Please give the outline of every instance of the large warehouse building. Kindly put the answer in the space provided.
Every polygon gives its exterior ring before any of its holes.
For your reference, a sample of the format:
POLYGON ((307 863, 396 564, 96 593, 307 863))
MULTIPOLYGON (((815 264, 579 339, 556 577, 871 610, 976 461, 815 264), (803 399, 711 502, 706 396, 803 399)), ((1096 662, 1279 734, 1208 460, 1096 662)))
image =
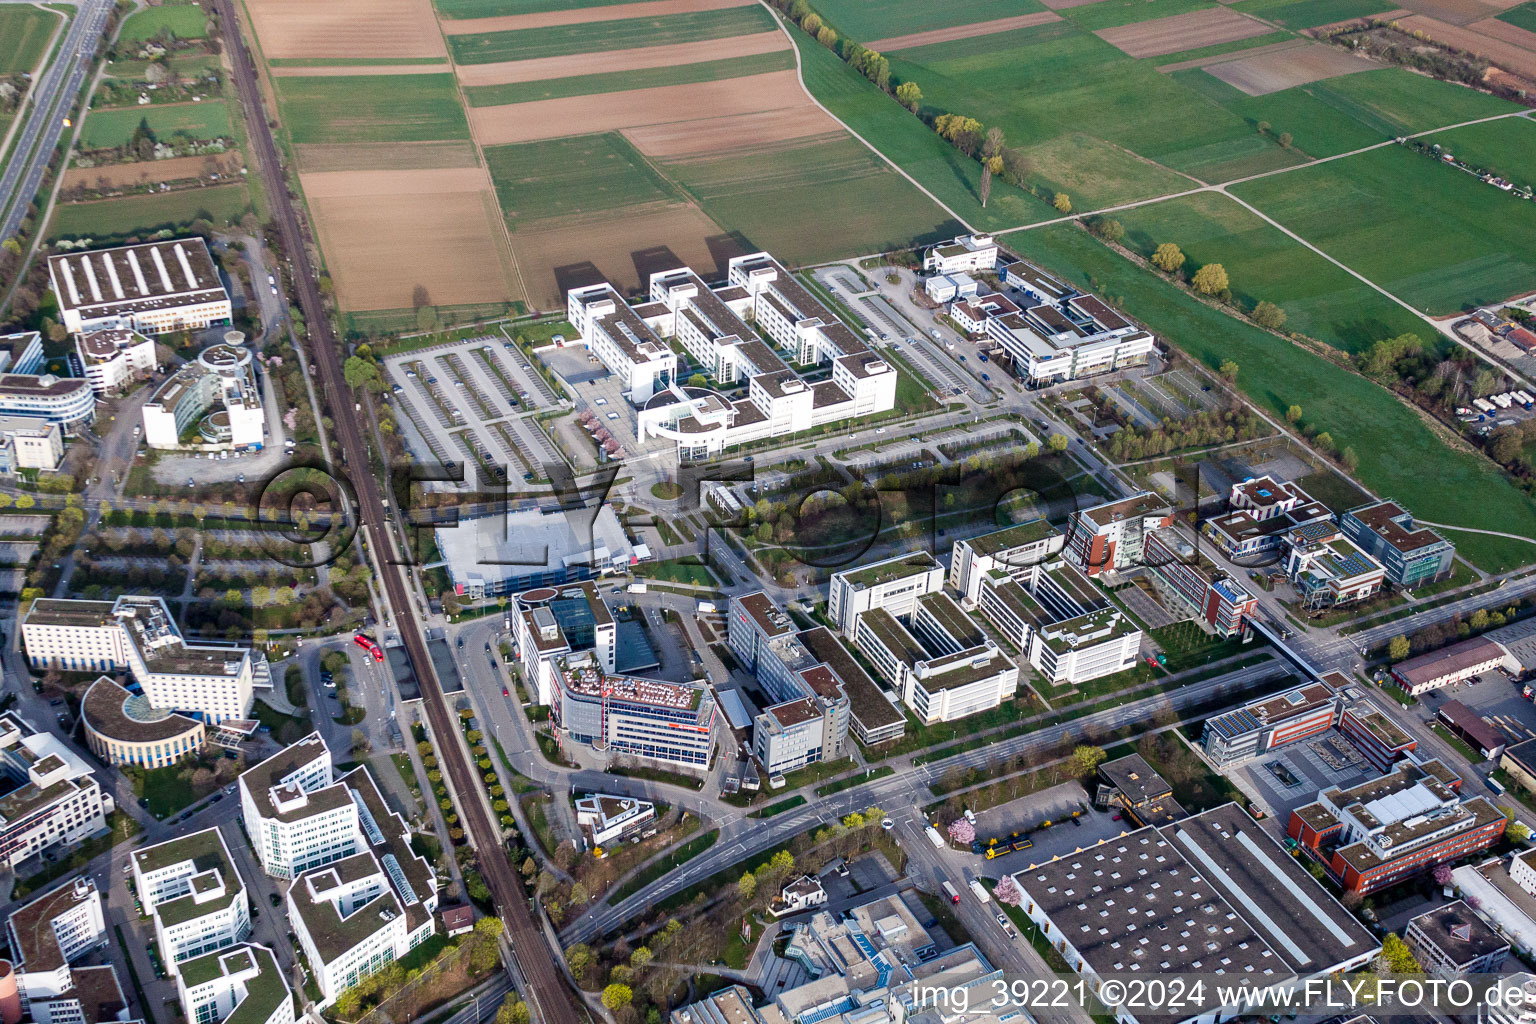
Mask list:
POLYGON ((100 250, 70 253, 49 257, 49 275, 64 327, 72 333, 125 328, 151 335, 231 323, 231 301, 203 238, 193 237, 100 250))

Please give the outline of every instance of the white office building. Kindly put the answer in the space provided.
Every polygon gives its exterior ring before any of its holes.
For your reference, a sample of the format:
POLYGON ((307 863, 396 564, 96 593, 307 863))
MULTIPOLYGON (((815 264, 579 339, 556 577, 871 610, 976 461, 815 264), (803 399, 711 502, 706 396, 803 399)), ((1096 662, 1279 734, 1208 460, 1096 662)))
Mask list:
POLYGON ((1130 669, 1136 664, 1143 632, 1122 612, 1105 602, 1086 578, 1069 566, 1056 562, 1048 566, 1037 565, 1017 575, 996 567, 980 579, 978 608, 1000 635, 1054 686, 1074 685, 1130 669))
POLYGON ((591 581, 559 587, 542 587, 519 595, 512 615, 516 647, 523 669, 523 677, 535 694, 537 703, 547 705, 553 702, 554 663, 559 659, 573 653, 591 651, 604 673, 616 672, 617 629, 614 618, 591 581))
POLYGON ((73 436, 94 422, 96 399, 88 380, 80 378, 61 378, 51 374, 33 375, 14 373, 0 374, 0 416, 24 418, 58 425, 66 435, 73 436))
POLYGON ((48 258, 50 281, 60 309, 62 323, 69 332, 77 334, 94 330, 125 328, 151 335, 230 323, 232 304, 203 238, 193 237, 99 250, 67 253, 48 258))
POLYGON ((32 375, 42 368, 44 360, 44 349, 40 332, 32 331, 0 336, 0 373, 32 375))
POLYGON ((607 368, 618 376, 630 401, 641 406, 675 379, 678 357, 645 323, 610 284, 604 283, 570 290, 567 297, 567 319, 576 329, 586 346, 607 368))
POLYGON ((185 1020, 191 1024, 225 1024, 233 1019, 236 1024, 293 1024, 296 1020, 292 993, 273 952, 265 946, 242 944, 232 948, 211 952, 180 964, 176 977, 178 992, 185 1020))
POLYGON ((287 895, 288 918, 322 995, 320 1007, 330 1006, 341 993, 404 955, 435 933, 434 912, 439 905, 433 869, 410 850, 408 829, 401 818, 388 810, 366 770, 360 768, 342 778, 357 807, 358 853, 296 875, 287 895))
POLYGON ((1096 297, 1082 292, 1025 262, 1013 262, 1002 267, 999 279, 1024 301, 1017 303, 1018 311, 985 318, 981 331, 1000 344, 1012 359, 1017 376, 1034 385, 1058 383, 1146 363, 1155 347, 1155 338, 1096 297))
POLYGON ((100 893, 90 877, 79 877, 34 899, 12 913, 6 924, 20 1014, 37 1024, 101 1024, 106 1021, 128 1021, 127 1003, 111 967, 78 967, 73 964, 108 942, 100 893))
POLYGON ((0 715, 0 774, 7 782, 9 791, 0 797, 0 864, 11 867, 32 856, 61 846, 66 848, 106 829, 106 818, 114 809, 114 801, 95 781, 92 767, 52 733, 36 731, 12 711, 0 715))
POLYGON ((961 606, 972 607, 979 601, 983 579, 994 570, 1000 569, 1013 578, 1023 578, 1062 550, 1066 537, 1042 518, 967 539, 954 541, 948 575, 949 586, 961 595, 961 606))
POLYGON ((992 272, 998 265, 999 249, 992 235, 983 234, 960 235, 950 241, 930 247, 924 254, 924 270, 944 275, 961 273, 992 272))
POLYGON ((0 472, 11 474, 23 469, 35 469, 47 472, 56 471, 62 463, 65 451, 63 431, 58 423, 42 419, 19 416, 0 416, 0 472))
POLYGON ((81 333, 75 339, 77 356, 93 391, 97 396, 115 393, 134 380, 141 379, 154 372, 158 365, 154 340, 130 328, 109 328, 81 333))
POLYGON ((185 364, 162 383, 142 409, 145 441, 150 448, 173 449, 188 445, 206 449, 240 449, 264 446, 266 433, 266 416, 254 370, 251 351, 247 347, 222 343, 205 349, 196 360, 185 364), (194 426, 197 434, 188 436, 194 426))
POLYGON ((243 942, 252 929, 248 893, 217 827, 200 831, 133 852, 132 861, 135 892, 153 919, 158 947, 167 969, 178 974, 181 962, 243 942))
POLYGON ((640 831, 655 819, 655 804, 632 797, 593 793, 575 798, 574 802, 577 826, 585 830, 591 847, 606 847, 640 831))
POLYGON ((836 628, 845 636, 854 638, 859 617, 870 610, 883 609, 898 618, 910 615, 920 597, 941 591, 944 581, 944 570, 927 552, 918 552, 899 555, 874 563, 833 574, 830 583, 828 614, 836 628))
POLYGON ((148 708, 182 711, 210 724, 248 717, 255 689, 272 685, 265 657, 242 645, 213 643, 189 644, 183 639, 163 597, 123 595, 112 601, 41 599, 35 601, 22 624, 22 638, 29 662, 34 668, 108 672, 127 670, 141 687, 148 708))
POLYGON ((350 857, 359 850, 359 810, 350 789, 335 776, 330 752, 317 731, 241 774, 238 781, 243 820, 253 849, 265 873, 277 878, 292 878, 302 872, 350 857))

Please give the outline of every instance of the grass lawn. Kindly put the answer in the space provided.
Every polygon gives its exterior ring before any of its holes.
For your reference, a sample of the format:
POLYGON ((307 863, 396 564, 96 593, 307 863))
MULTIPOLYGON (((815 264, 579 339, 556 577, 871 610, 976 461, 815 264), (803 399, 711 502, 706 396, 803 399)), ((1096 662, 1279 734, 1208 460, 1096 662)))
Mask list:
POLYGON ((6 4, 0 6, 0 74, 6 75, 21 72, 31 73, 43 58, 53 33, 60 23, 60 17, 52 12, 28 6, 6 4))
POLYGON ((798 794, 762 808, 749 812, 748 817, 755 818, 765 818, 774 816, 805 804, 807 801, 805 797, 798 794))
POLYGON ((638 577, 676 583, 713 587, 720 585, 709 568, 696 560, 692 562, 679 559, 637 564, 634 568, 634 574, 638 577))
POLYGON ((736 970, 744 969, 764 931, 765 925, 754 916, 746 924, 748 936, 744 939, 740 928, 732 928, 720 955, 720 960, 727 966, 736 970))
POLYGON ((162 228, 183 229, 198 219, 205 218, 220 226, 237 220, 250 209, 250 195, 244 183, 228 185, 57 206, 49 226, 48 239, 88 237, 101 240, 148 233, 162 228))
POLYGON ((1264 299, 1283 307, 1289 317, 1285 329, 1302 333, 1353 354, 1364 350, 1377 340, 1410 332, 1432 341, 1432 332, 1422 321, 1226 197, 1212 192, 1125 211, 1116 216, 1126 228, 1125 244, 1149 258, 1160 242, 1176 242, 1189 257, 1184 269, 1191 273, 1204 263, 1221 263, 1228 273, 1235 298, 1248 310, 1264 299))
POLYGON ((866 44, 877 39, 1022 15, 1046 9, 1036 0, 953 0, 939 5, 926 0, 887 0, 878 4, 863 0, 817 0, 813 8, 841 33, 866 44))
POLYGON ((1402 147, 1393 146, 1233 187, 1235 193, 1333 257, 1431 315, 1448 315, 1474 305, 1490 304, 1536 288, 1536 252, 1529 243, 1536 234, 1536 207, 1482 183, 1476 178, 1402 147))
POLYGON ((1525 118, 1513 118, 1460 128, 1430 136, 1426 141, 1440 144, 1462 161, 1476 167, 1491 171, 1509 180, 1517 186, 1530 186, 1536 178, 1536 124, 1525 118))
POLYGON ((666 163, 663 167, 717 224, 728 225, 747 239, 751 248, 772 251, 790 265, 815 263, 855 253, 882 251, 955 237, 964 228, 862 144, 853 138, 824 136, 699 159, 666 163), (837 211, 834 217, 786 216, 784 211, 808 206, 837 211))
POLYGON ((632 18, 463 35, 447 37, 454 60, 462 65, 601 52, 723 38, 774 30, 776 22, 766 8, 754 5, 650 17, 632 18))
POLYGON ((263 725, 271 729, 271 734, 276 741, 285 745, 291 744, 302 738, 314 729, 306 717, 291 716, 280 713, 261 700, 257 700, 252 707, 257 720, 263 725))
POLYGON ((643 868, 627 881, 613 890, 609 895, 609 900, 616 903, 643 889, 689 860, 708 850, 719 837, 719 829, 713 829, 691 838, 669 854, 643 868))
POLYGON ((889 765, 877 767, 862 774, 858 774, 817 787, 815 793, 818 797, 827 796, 858 785, 893 774, 895 769, 889 765))
POLYGON ((661 200, 677 200, 682 198, 675 185, 654 170, 639 152, 618 132, 485 148, 486 161, 508 224, 515 231, 520 222, 564 216, 577 213, 588 214, 661 200))
POLYGON ((982 230, 1035 222, 1058 215, 1046 202, 1000 181, 994 181, 990 204, 983 210, 977 194, 981 168, 974 160, 966 158, 895 101, 802 32, 792 31, 793 40, 800 51, 804 81, 812 95, 958 214, 982 230))
POLYGON ((146 810, 158 819, 164 819, 178 813, 199 798, 189 779, 179 778, 180 774, 187 768, 187 764, 175 764, 164 767, 146 770, 131 766, 123 766, 121 770, 130 780, 135 796, 147 801, 146 810))
POLYGON ((120 36, 121 41, 133 43, 154 39, 166 32, 179 39, 201 39, 207 37, 208 19, 201 7, 195 4, 165 4, 157 7, 148 7, 129 16, 123 21, 120 36))
POLYGON ((1364 17, 1391 9, 1395 6, 1387 0, 1243 0, 1232 5, 1232 9, 1278 23, 1294 29, 1302 29, 1349 19, 1364 17))
POLYGON ((673 481, 661 481, 651 487, 652 495, 663 500, 672 500, 682 496, 685 488, 673 481))
POLYGON ((177 133, 198 140, 230 137, 231 131, 228 110, 222 101, 211 100, 198 103, 172 104, 91 111, 86 118, 82 134, 81 146, 87 149, 111 147, 125 145, 143 120, 161 141, 169 141, 177 133))
MULTIPOLYGON (((1380 387, 1297 347, 1277 344, 1272 336, 1204 304, 1124 259, 1078 228, 1065 225, 1019 233, 1009 243, 1024 255, 1096 292, 1114 297, 1158 334, 1210 368, 1229 358, 1240 364, 1238 387, 1258 406, 1279 417, 1291 403, 1303 407, 1305 421, 1331 433, 1339 447, 1353 447, 1361 461, 1357 476, 1372 491, 1393 497, 1428 520, 1510 532, 1526 536, 1536 535, 1536 506, 1482 456, 1448 449, 1413 413, 1380 387)), ((1536 560, 1536 546, 1519 541, 1476 534, 1456 534, 1462 555, 1486 571, 1501 571, 1536 560)))
POLYGON ((469 127, 451 74, 437 74, 392 76, 378 75, 294 77, 275 77, 283 122, 295 144, 315 143, 412 142, 469 138, 469 127))
POLYGON ((471 106, 503 105, 574 96, 609 93, 665 86, 705 82, 793 69, 794 61, 792 50, 783 50, 736 58, 619 72, 608 72, 497 85, 467 87, 464 92, 471 106))

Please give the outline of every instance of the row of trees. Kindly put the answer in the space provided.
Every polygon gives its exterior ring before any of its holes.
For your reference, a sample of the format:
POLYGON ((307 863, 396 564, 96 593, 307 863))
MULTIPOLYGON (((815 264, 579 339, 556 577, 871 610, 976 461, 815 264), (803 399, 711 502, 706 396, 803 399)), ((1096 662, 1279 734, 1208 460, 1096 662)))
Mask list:
POLYGON ((1387 646, 1388 659, 1395 661, 1438 649, 1448 644, 1507 624, 1512 621, 1527 616, 1536 603, 1528 597, 1518 602, 1494 608, 1480 609, 1465 618, 1459 614, 1447 621, 1432 625, 1411 634, 1399 634, 1391 639, 1387 646))
POLYGON ((1241 405, 1219 412, 1198 412, 1182 420, 1164 419, 1160 425, 1149 428, 1127 425, 1102 442, 1108 454, 1118 462, 1157 457, 1188 449, 1254 439, 1271 433, 1271 428, 1261 417, 1241 405))

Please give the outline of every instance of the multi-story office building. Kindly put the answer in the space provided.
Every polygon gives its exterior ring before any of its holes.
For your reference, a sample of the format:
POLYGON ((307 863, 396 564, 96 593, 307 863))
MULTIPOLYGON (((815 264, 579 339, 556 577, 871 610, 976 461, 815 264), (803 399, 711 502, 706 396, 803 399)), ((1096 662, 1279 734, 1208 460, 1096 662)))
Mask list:
POLYGON ((0 335, 0 373, 22 374, 26 375, 35 374, 44 365, 44 348, 40 332, 31 331, 7 335, 0 335))
POLYGON ((987 317, 980 330, 1001 345, 1012 361, 1017 376, 1033 385, 1056 383, 1146 363, 1155 346, 1155 338, 1093 295, 1082 293, 1028 263, 1006 263, 999 274, 1002 284, 1016 289, 1025 302, 1016 303, 1020 310, 987 317))
POLYGON ((961 595, 961 604, 968 607, 979 602, 984 578, 994 570, 1000 570, 1014 578, 1021 578, 1062 551, 1066 538, 1060 531, 1042 518, 964 540, 954 541, 948 575, 949 586, 961 595))
POLYGON ((249 348, 220 343, 202 351, 196 360, 185 364, 162 383, 142 409, 145 442, 150 448, 171 449, 186 443, 222 449, 260 448, 266 441, 266 416, 249 348), (196 435, 188 437, 193 426, 198 426, 196 435))
POLYGON ((34 899, 12 913, 7 923, 15 997, 21 1013, 36 1024, 101 1024, 111 1020, 127 1021, 127 1004, 111 967, 80 967, 73 964, 108 942, 100 894, 90 877, 79 877, 34 899))
POLYGON ((1504 963, 1510 951, 1510 943, 1503 938, 1462 900, 1456 900, 1410 919, 1403 933, 1404 940, 1416 954, 1422 966, 1429 972, 1447 975, 1496 972, 1504 963))
POLYGON ((1286 574, 1305 606, 1309 608, 1326 608, 1355 603, 1379 592, 1385 578, 1385 571, 1381 564, 1345 538, 1332 520, 1322 520, 1289 530, 1286 535, 1287 553, 1284 565, 1286 574))
POLYGON ((80 333, 75 339, 77 355, 93 392, 99 396, 115 393, 131 382, 144 378, 155 371, 158 364, 154 340, 130 328, 111 328, 80 333))
POLYGON ((1380 501, 1347 511, 1339 521, 1343 534, 1384 567, 1386 578, 1397 586, 1408 590, 1450 574, 1454 557, 1454 545, 1430 529, 1416 525, 1412 514, 1393 501, 1380 501))
POLYGON ((50 279, 65 329, 75 334, 101 329, 125 328, 152 335, 176 331, 191 331, 231 322, 231 303, 203 238, 195 237, 92 251, 67 253, 48 258, 50 279))
POLYGON ((58 423, 24 416, 0 416, 0 472, 14 474, 23 469, 34 469, 46 472, 56 471, 62 462, 65 450, 63 431, 58 423))
POLYGON ((1148 491, 1127 498, 1076 511, 1071 517, 1063 554, 1065 560, 1091 577, 1105 572, 1143 565, 1143 546, 1148 532, 1169 526, 1173 521, 1173 511, 1166 501, 1148 491))
POLYGON ((1299 740, 1310 738, 1335 727, 1345 734, 1373 767, 1385 773, 1416 747, 1416 741, 1367 700, 1349 700, 1342 691, 1351 686, 1350 679, 1332 672, 1319 681, 1260 698, 1239 709, 1206 720, 1200 742, 1208 758, 1220 768, 1238 764, 1299 740))
POLYGON ((206 742, 207 728, 200 719, 153 707, 141 693, 131 692, 107 676, 100 676, 87 690, 81 704, 81 721, 88 745, 93 752, 109 764, 132 765, 150 769, 171 765, 201 750, 206 742))
POLYGON ((170 739, 147 738, 140 725, 158 729, 171 708, 209 724, 248 717, 256 689, 271 687, 270 671, 263 655, 241 645, 212 643, 190 644, 183 639, 163 597, 123 595, 112 601, 36 600, 22 624, 22 637, 30 663, 36 668, 58 668, 71 671, 128 671, 142 689, 141 700, 122 705, 123 714, 112 714, 104 701, 101 715, 91 720, 92 748, 104 756, 115 756, 113 741, 121 740, 121 750, 135 752, 124 764, 164 760, 165 750, 145 751, 144 743, 162 744, 187 734, 179 725, 170 739), (123 725, 122 736, 112 735, 113 722, 123 725))
POLYGON ((553 702, 553 663, 568 654, 590 651, 605 672, 616 672, 617 628, 613 616, 592 581, 579 584, 541 588, 518 595, 513 621, 516 641, 524 677, 531 685, 537 703, 547 705, 553 702))
POLYGON ((914 600, 912 611, 900 620, 886 607, 874 607, 857 617, 853 644, 873 662, 877 671, 889 681, 922 724, 950 721, 996 707, 1017 692, 1018 666, 944 593, 935 591, 914 600))
POLYGON ((586 830, 586 836, 592 847, 605 847, 620 841, 627 835, 633 835, 655 820, 655 804, 631 797, 592 793, 574 799, 577 827, 586 830))
POLYGON ((435 933, 434 912, 438 904, 435 876, 429 865, 410 850, 408 829, 401 818, 388 810, 366 770, 359 768, 342 779, 357 807, 358 853, 296 875, 287 895, 288 918, 322 995, 321 1006, 328 1006, 344 991, 406 954, 435 933))
POLYGON ((0 863, 10 868, 29 857, 59 846, 69 847, 106 828, 106 817, 115 809, 112 797, 103 791, 92 775, 92 768, 52 733, 35 731, 14 712, 0 713, 0 776, 6 780, 7 790, 0 798, 0 863))
POLYGON ((1181 607, 1194 617, 1204 620, 1218 635, 1231 636, 1242 632, 1248 619, 1257 613, 1257 600, 1228 575, 1201 557, 1192 538, 1186 537, 1178 525, 1149 532, 1145 538, 1144 562, 1153 581, 1175 611, 1181 607))
POLYGON ((563 736, 616 756, 626 756, 693 773, 704 773, 708 768, 714 740, 715 702, 705 686, 661 681, 603 672, 590 653, 558 658, 553 666, 551 719, 563 736))
POLYGON ((244 825, 264 872, 278 878, 292 878, 299 873, 352 856, 359 848, 359 808, 351 789, 335 776, 330 753, 318 731, 242 773, 238 781, 244 825))
POLYGON ((999 258, 999 249, 993 237, 986 234, 961 235, 949 241, 932 246, 924 252, 924 271, 945 275, 957 273, 987 273, 996 269, 999 258))
POLYGON ((567 296, 568 318, 587 347, 609 370, 618 375, 626 394, 635 405, 642 406, 657 392, 674 382, 677 370, 677 356, 624 300, 611 284, 604 283, 570 290, 567 296))
MULTIPOLYGON (((1097 988, 1096 978, 1141 975, 1172 978, 1220 973, 1253 991, 1299 989, 1310 979, 1362 969, 1379 953, 1381 943, 1236 804, 1230 803, 1168 824, 1142 828, 1028 868, 1014 876, 1025 897, 1021 908, 1068 964, 1097 988)), ((1216 985, 1206 984, 1175 1012, 1147 1014, 1146 1019, 1176 1024, 1213 1024, 1250 1013, 1251 1007, 1223 1005, 1216 985)), ((1108 1012, 1121 1024, 1136 1024, 1136 1007, 1111 1005, 1108 1012)))
POLYGON ((1108 604, 1095 592, 1092 583, 1068 565, 1057 563, 1052 567, 1038 566, 1017 575, 994 568, 980 581, 978 609, 1007 641, 1053 685, 1072 685, 1130 669, 1136 662, 1143 633, 1129 618, 1108 604))
POLYGON ((157 944, 168 971, 179 973, 181 962, 243 942, 250 934, 251 920, 248 893, 217 827, 200 831, 133 852, 132 863, 136 894, 154 920, 157 944))
POLYGON ((708 388, 680 387, 674 379, 645 403, 638 416, 637 433, 642 441, 654 435, 675 440, 682 460, 706 458, 741 443, 800 432, 829 423, 893 409, 898 371, 812 295, 766 252, 732 259, 729 284, 713 292, 691 271, 684 269, 653 274, 650 302, 633 310, 643 323, 660 336, 678 339, 720 385, 748 381, 748 397, 732 402, 708 388), (830 363, 830 379, 808 380, 790 365, 830 363), (741 318, 750 315, 772 343, 763 340, 741 318))
POLYGON ((1229 511, 1209 518, 1201 525, 1201 530, 1228 559, 1252 558, 1281 550, 1284 546, 1286 534, 1294 528, 1320 522, 1330 522, 1333 514, 1325 505, 1313 499, 1294 482, 1283 482, 1268 476, 1247 479, 1232 486, 1229 497, 1229 511))
MULTIPOLYGON (((904 735, 906 718, 896 703, 896 696, 882 689, 863 669, 839 637, 825 626, 819 626, 797 634, 797 638, 839 684, 839 692, 847 697, 849 731, 859 743, 869 746, 898 739, 904 735)), ((810 681, 825 679, 820 673, 813 672, 806 678, 810 681)))
POLYGON ((1321 791, 1317 801, 1291 812, 1286 834, 1311 853, 1343 888, 1363 894, 1382 889, 1433 869, 1435 865, 1485 851, 1501 838, 1508 819, 1484 797, 1460 798, 1461 779, 1434 759, 1422 764, 1403 762, 1387 775, 1347 789, 1334 788, 1321 791))
POLYGON ((874 563, 833 574, 830 581, 828 614, 835 627, 846 637, 855 638, 858 619, 867 611, 881 609, 898 618, 910 615, 920 597, 941 591, 944 581, 944 570, 926 551, 899 555, 874 563))
POLYGON ((729 644, 743 666, 754 674, 773 703, 754 719, 752 750, 769 774, 777 774, 843 755, 850 724, 851 700, 840 678, 807 648, 788 615, 761 591, 731 599, 727 631, 729 644))
POLYGON ((61 378, 51 374, 33 375, 6 373, 0 375, 0 416, 23 418, 57 425, 68 436, 74 436, 94 422, 97 399, 88 381, 81 378, 61 378))
POLYGON ((255 944, 243 944, 233 948, 209 953, 182 963, 176 975, 178 992, 185 1020, 191 1024, 222 1024, 235 1017, 237 1024, 294 1024, 296 1018, 292 993, 272 950, 255 944))

